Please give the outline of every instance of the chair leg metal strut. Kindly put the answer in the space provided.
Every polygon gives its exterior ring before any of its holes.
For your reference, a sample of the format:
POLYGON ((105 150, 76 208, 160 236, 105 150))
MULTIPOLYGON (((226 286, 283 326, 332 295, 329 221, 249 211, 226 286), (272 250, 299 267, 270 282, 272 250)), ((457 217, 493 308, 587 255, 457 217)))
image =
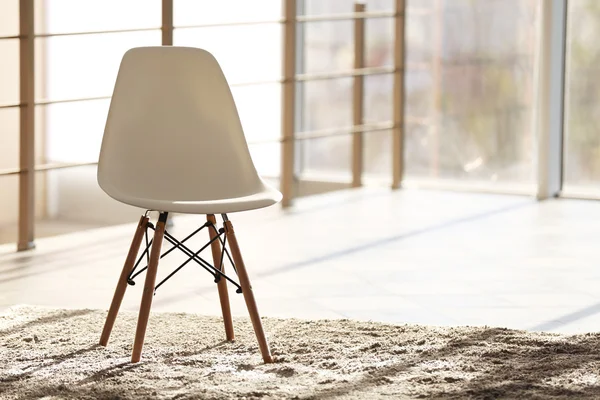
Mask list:
POLYGON ((139 362, 141 355, 153 297, 157 289, 185 266, 192 261, 211 274, 217 284, 225 329, 226 339, 230 341, 234 340, 234 332, 229 300, 227 282, 236 286, 236 293, 243 293, 264 362, 268 363, 273 362, 269 347, 262 325, 249 279, 232 225, 226 214, 222 214, 224 227, 217 229, 215 216, 211 214, 207 215, 207 222, 182 240, 178 240, 166 230, 167 212, 161 212, 156 227, 148 220, 147 213, 141 218, 137 228, 125 263, 118 282, 100 340, 101 345, 106 346, 128 284, 135 285, 134 279, 141 273, 146 271, 146 276, 139 313, 132 355, 132 362, 139 362), (177 248, 189 258, 156 285, 156 279, 159 260, 169 254, 177 248), (195 253, 185 243, 205 227, 208 231, 210 240, 195 253), (239 283, 225 274, 224 258, 226 256, 238 277, 239 283), (214 266, 200 256, 201 252, 210 245, 214 266), (161 255, 163 238, 173 245, 161 255), (137 256, 144 236, 146 244, 145 249, 136 261, 137 256), (148 265, 136 271, 139 265, 145 257, 148 265), (154 230, 154 238, 148 241, 148 230, 154 230))

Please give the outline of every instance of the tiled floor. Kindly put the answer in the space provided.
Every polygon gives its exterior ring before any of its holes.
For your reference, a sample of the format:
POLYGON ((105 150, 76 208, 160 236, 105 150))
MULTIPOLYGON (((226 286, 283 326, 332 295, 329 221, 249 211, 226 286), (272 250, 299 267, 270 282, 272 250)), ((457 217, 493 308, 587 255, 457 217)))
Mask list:
MULTIPOLYGON (((265 316, 310 318, 356 318, 392 322, 443 325, 487 325, 562 332, 600 331, 600 201, 551 200, 539 203, 530 198, 481 194, 407 190, 394 192, 384 189, 359 189, 302 199, 291 211, 282 211, 279 207, 231 215, 251 275, 261 314, 265 316)), ((127 225, 38 240, 38 249, 28 253, 13 253, 13 246, 0 246, 0 308, 22 303, 74 308, 107 308, 135 227, 127 225)), ((218 315, 220 311, 216 289, 208 274, 195 265, 189 265, 158 291, 152 309, 192 312, 218 315)), ((176 217, 173 233, 183 235, 204 221, 201 217, 176 217)), ((139 306, 141 283, 129 288, 123 307, 135 311, 139 306)), ((242 296, 230 290, 234 315, 246 315, 242 296)), ((175 267, 182 258, 166 258, 159 268, 159 279, 175 267)))

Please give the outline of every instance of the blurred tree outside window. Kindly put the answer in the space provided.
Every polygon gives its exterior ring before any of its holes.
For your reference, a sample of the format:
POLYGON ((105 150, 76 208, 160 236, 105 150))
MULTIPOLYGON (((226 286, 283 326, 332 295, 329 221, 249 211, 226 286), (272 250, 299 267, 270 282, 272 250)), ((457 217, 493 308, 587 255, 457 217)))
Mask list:
POLYGON ((565 95, 564 182, 563 186, 565 191, 593 191, 600 192, 600 102, 597 84, 597 77, 600 70, 600 44, 598 40, 600 33, 600 2, 596 0, 569 0, 568 5, 566 78, 565 79, 565 95))

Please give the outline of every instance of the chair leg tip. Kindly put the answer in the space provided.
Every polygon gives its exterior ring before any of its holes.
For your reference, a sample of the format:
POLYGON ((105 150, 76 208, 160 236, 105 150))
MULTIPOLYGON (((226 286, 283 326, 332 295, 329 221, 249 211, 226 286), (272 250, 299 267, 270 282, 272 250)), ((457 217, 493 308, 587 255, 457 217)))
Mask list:
POLYGON ((274 358, 272 356, 268 355, 269 356, 264 356, 263 359, 265 364, 275 363, 273 362, 275 361, 274 358))
POLYGON ((131 362, 132 363, 138 363, 140 361, 140 357, 132 357, 131 362))

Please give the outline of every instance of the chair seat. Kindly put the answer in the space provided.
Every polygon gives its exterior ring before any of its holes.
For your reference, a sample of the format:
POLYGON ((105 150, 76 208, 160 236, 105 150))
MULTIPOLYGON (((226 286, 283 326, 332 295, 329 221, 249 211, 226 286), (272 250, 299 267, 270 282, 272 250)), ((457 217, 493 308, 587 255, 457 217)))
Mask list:
POLYGON ((117 194, 111 193, 110 195, 117 200, 130 205, 150 210, 191 214, 216 214, 229 213, 252 210, 267 207, 278 203, 282 197, 281 193, 276 189, 265 183, 263 191, 242 197, 201 201, 193 201, 161 200, 131 197, 124 194, 117 194))

